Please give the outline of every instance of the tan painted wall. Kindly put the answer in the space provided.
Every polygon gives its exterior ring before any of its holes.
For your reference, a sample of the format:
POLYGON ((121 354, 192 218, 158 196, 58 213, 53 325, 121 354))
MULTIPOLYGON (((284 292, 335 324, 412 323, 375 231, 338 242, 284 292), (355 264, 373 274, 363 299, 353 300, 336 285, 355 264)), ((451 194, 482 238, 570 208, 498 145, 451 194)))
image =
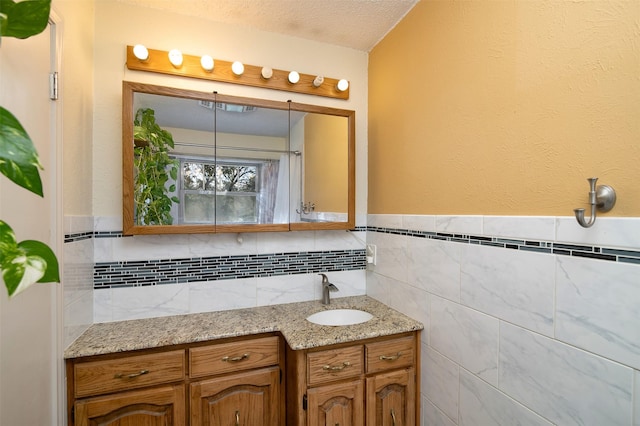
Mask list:
MULTIPOLYGON (((93 215, 121 217, 122 203, 121 114, 121 88, 123 80, 170 86, 207 92, 217 91, 221 94, 282 101, 289 101, 355 110, 358 117, 367 117, 367 53, 331 45, 231 25, 215 23, 193 17, 171 14, 163 11, 133 6, 112 0, 95 1, 95 50, 94 67, 96 86, 95 90, 93 142, 93 188, 93 215), (253 65, 268 65, 276 69, 293 70, 310 74, 316 73, 335 78, 346 78, 350 80, 350 97, 347 101, 260 88, 127 70, 125 48, 136 43, 142 43, 153 49, 166 50, 177 48, 188 54, 209 54, 220 60, 238 60, 253 65)), ((357 191, 356 212, 366 219, 366 121, 363 119, 356 123, 358 178, 362 184, 357 191)))
POLYGON ((93 191, 92 178, 93 166, 92 161, 93 145, 92 141, 94 102, 93 68, 94 54, 93 42, 95 3, 87 1, 79 2, 75 0, 54 0, 52 6, 62 19, 61 28, 63 40, 60 74, 60 85, 62 104, 64 144, 63 150, 64 180, 63 195, 64 215, 90 215, 92 211, 92 195, 93 191))
POLYGON ((527 215, 573 215, 572 209, 587 205, 588 177, 594 176, 617 189, 618 203, 609 216, 640 216, 640 9, 639 1, 462 1, 421 1, 369 55, 369 190, 368 213, 527 215))

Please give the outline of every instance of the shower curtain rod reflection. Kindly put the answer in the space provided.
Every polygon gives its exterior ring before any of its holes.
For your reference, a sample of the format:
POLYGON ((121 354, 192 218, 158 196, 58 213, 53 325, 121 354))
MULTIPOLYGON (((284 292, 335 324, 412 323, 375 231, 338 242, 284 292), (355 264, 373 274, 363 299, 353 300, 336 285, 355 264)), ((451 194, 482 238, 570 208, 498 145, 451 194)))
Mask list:
MULTIPOLYGON (((289 153, 298 156, 302 155, 301 151, 291 151, 270 149, 266 149, 247 147, 243 147, 225 146, 217 145, 216 148, 223 149, 230 149, 244 151, 266 152, 277 153, 289 153)), ((175 142, 174 145, 177 146, 193 147, 204 148, 212 148, 212 145, 191 143, 185 143, 175 142)))

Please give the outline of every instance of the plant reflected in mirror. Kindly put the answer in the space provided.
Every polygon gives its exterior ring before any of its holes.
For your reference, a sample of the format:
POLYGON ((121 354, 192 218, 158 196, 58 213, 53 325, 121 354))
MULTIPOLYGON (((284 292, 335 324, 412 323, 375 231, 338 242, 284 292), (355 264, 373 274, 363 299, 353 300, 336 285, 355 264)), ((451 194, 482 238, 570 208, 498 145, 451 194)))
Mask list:
POLYGON ((149 108, 140 108, 136 113, 134 125, 134 180, 135 224, 140 225, 170 225, 174 222, 171 212, 173 203, 180 203, 176 194, 176 182, 178 171, 178 161, 169 155, 170 150, 175 146, 171 133, 161 128, 156 122, 154 110, 149 108))

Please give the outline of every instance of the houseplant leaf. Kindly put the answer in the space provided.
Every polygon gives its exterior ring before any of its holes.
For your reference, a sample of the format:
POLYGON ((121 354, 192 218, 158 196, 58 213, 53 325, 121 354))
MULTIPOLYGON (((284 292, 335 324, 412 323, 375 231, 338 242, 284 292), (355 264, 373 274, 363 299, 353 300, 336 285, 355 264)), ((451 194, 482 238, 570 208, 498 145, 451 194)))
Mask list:
POLYGON ((31 285, 37 282, 60 282, 58 262, 52 250, 44 243, 28 239, 18 244, 14 233, 10 226, 4 222, 0 220, 0 266, 2 270, 2 276, 9 295, 14 296, 23 291, 31 285))
POLYGON ((42 169, 36 150, 30 138, 22 126, 14 116, 7 110, 0 106, 0 172, 15 183, 38 195, 43 196, 42 184, 39 173, 39 169, 42 169))
POLYGON ((46 268, 43 275, 37 282, 41 283, 60 282, 58 261, 52 249, 44 243, 36 240, 24 240, 18 244, 18 247, 24 251, 28 257, 37 257, 43 259, 46 264, 46 268))
POLYGON ((24 39, 42 32, 46 27, 48 23, 51 3, 51 0, 25 0, 17 3, 12 0, 0 0, 0 36, 6 36, 24 39))
MULTIPOLYGON (((10 297, 20 293, 36 282, 60 282, 58 261, 53 251, 45 244, 39 241, 29 240, 18 243, 14 231, 6 222, 0 220, 0 268, 3 280, 10 297)), ((39 173, 42 168, 34 145, 25 130, 16 118, 6 108, 0 107, 0 172, 18 185, 38 195, 43 196, 42 184, 39 173)), ((24 39, 42 32, 48 24, 51 0, 28 0, 16 3, 12 0, 0 0, 0 44, 4 36, 24 39)))

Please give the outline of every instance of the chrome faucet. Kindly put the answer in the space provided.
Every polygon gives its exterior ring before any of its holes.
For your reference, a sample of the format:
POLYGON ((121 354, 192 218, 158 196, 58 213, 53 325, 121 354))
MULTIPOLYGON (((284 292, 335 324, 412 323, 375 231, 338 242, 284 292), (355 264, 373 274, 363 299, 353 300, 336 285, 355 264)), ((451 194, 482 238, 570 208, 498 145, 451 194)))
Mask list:
POLYGON ((330 304, 330 292, 335 292, 340 290, 334 285, 335 284, 330 283, 328 277, 324 274, 317 274, 321 276, 322 276, 322 286, 323 292, 322 303, 326 305, 330 304))

